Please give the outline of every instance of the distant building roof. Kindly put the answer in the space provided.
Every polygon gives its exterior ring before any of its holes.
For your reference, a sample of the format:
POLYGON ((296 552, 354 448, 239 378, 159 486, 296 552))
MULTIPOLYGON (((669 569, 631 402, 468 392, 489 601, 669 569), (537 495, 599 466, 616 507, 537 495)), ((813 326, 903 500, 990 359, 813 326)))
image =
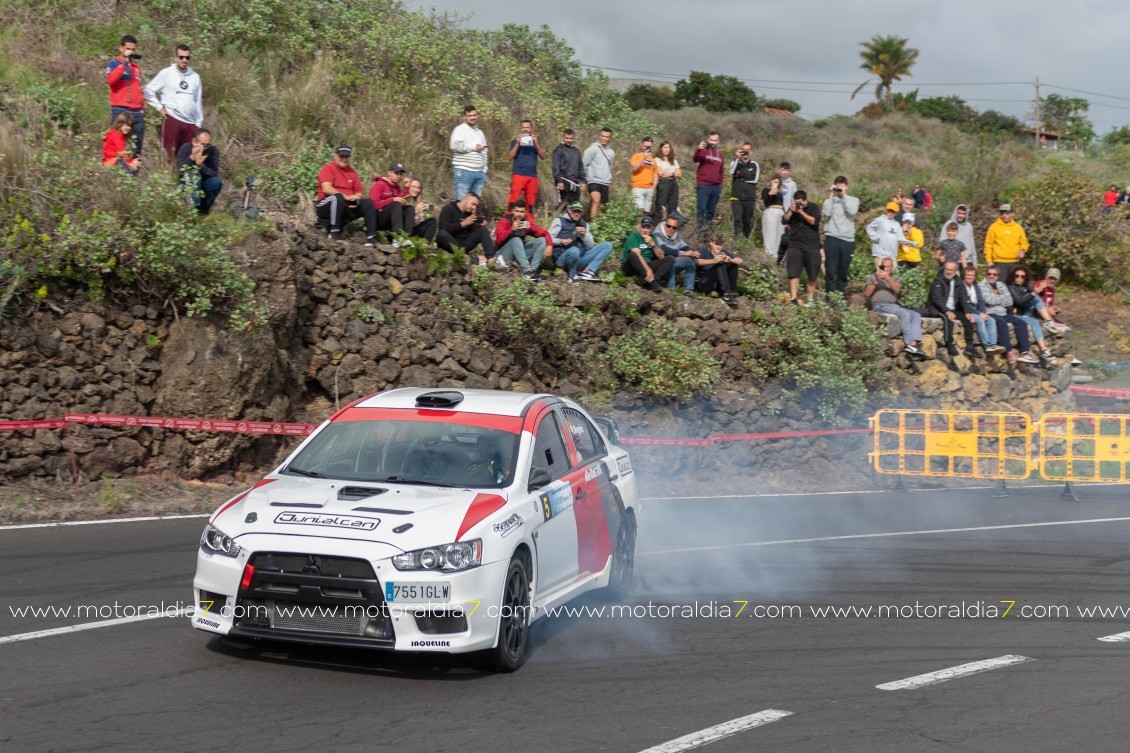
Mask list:
MULTIPOLYGON (((1040 135, 1046 137, 1050 140, 1057 140, 1061 138, 1060 134, 1043 129, 1040 130, 1040 135)), ((1036 129, 1031 127, 1024 126, 1019 128, 1019 132, 1035 135, 1036 133, 1036 129)))
POLYGON ((775 116, 783 116, 800 117, 794 112, 789 110, 767 107, 763 108, 765 113, 775 116))

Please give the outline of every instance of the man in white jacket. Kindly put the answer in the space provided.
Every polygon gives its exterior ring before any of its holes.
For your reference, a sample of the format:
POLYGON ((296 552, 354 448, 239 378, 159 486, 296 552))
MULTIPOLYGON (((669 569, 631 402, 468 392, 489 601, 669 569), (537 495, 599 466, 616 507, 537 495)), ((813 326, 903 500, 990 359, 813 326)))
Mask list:
POLYGON ((452 152, 455 202, 460 201, 468 192, 481 196, 485 186, 487 166, 487 141, 484 133, 477 125, 479 114, 475 105, 467 105, 464 109, 464 120, 452 130, 449 146, 452 152))
POLYGON ((886 205, 884 215, 877 218, 867 225, 866 234, 872 242, 872 254, 877 270, 881 267, 882 259, 888 259, 897 262, 899 245, 918 247, 920 244, 905 237, 900 222, 894 218, 901 208, 898 203, 892 201, 886 205))
POLYGON ((161 129, 162 145, 168 156, 173 159, 182 145, 191 143, 203 121, 202 86, 200 76, 190 67, 191 49, 183 44, 177 47, 172 64, 159 72, 144 88, 143 93, 147 103, 162 114, 163 120, 161 129))

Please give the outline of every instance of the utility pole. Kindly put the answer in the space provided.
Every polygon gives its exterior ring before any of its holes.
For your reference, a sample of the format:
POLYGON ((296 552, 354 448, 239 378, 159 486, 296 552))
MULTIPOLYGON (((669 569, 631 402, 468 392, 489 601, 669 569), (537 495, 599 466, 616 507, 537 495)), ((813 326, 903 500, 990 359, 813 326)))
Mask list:
POLYGON ((1042 128, 1041 115, 1041 108, 1040 89, 1039 78, 1037 76, 1035 82, 1035 145, 1038 150, 1041 144, 1041 132, 1042 128))

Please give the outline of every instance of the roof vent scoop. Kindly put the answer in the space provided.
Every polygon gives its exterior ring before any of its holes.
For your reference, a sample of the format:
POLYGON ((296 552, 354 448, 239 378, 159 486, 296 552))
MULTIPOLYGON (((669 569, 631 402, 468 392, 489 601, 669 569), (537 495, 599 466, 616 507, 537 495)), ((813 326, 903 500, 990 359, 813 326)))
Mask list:
POLYGON ((422 394, 417 397, 416 402, 416 407, 431 408, 451 408, 459 404, 465 398, 462 393, 455 391, 436 391, 422 394))

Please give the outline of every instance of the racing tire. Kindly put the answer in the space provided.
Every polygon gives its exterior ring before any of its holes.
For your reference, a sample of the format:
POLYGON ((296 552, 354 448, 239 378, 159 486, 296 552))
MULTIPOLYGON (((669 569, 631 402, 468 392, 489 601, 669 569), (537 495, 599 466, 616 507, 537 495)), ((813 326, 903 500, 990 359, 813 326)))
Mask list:
POLYGON ((635 518, 630 514, 625 514, 622 518, 618 531, 612 554, 611 570, 606 594, 613 600, 619 601, 627 598, 633 590, 634 584, 634 567, 636 551, 637 532, 635 518))
POLYGON ((504 582, 496 647, 478 652, 474 658, 474 664, 481 669, 498 672, 512 672, 518 669, 526 659, 530 628, 530 584, 526 566, 522 558, 514 557, 509 565, 504 582))

